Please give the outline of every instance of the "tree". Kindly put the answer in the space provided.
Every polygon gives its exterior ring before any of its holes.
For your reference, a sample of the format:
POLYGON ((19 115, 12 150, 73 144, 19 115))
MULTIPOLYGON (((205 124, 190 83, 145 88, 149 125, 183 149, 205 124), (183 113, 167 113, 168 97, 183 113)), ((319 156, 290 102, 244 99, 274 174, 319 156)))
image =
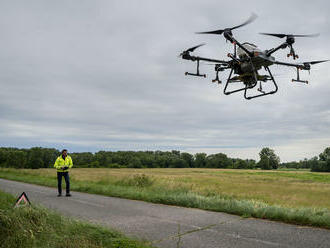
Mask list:
POLYGON ((206 161, 207 163, 206 158, 207 154, 205 153, 196 153, 195 156, 195 161, 194 163, 196 168, 202 168, 206 167, 206 161))
POLYGON ((248 169, 254 169, 256 166, 256 161, 253 159, 246 159, 248 169))
POLYGON ((236 159, 235 163, 233 164, 233 168, 236 169, 247 169, 248 167, 248 162, 245 160, 240 159, 236 159))
POLYGON ((260 160, 258 163, 258 164, 261 169, 267 169, 265 170, 273 169, 277 169, 279 165, 280 161, 280 158, 275 154, 274 150, 271 149, 267 147, 261 150, 259 154, 260 158, 260 160))
POLYGON ((178 157, 180 156, 180 151, 174 150, 172 150, 172 154, 178 157))
POLYGON ((20 168, 24 168, 26 165, 26 154, 22 151, 17 150, 9 152, 8 156, 7 165, 11 166, 9 167, 20 168))
POLYGON ((327 161, 325 160, 330 159, 330 147, 328 147, 319 155, 319 159, 322 161, 327 161))
POLYGON ((320 162, 317 157, 313 157, 312 159, 308 160, 311 167, 311 171, 316 172, 320 172, 324 171, 323 166, 324 160, 323 162, 322 160, 323 163, 321 163, 321 160, 320 162))
POLYGON ((29 150, 28 160, 27 164, 29 168, 35 169, 42 168, 44 163, 42 159, 43 152, 41 147, 34 147, 29 150))
POLYGON ((105 167, 107 164, 107 153, 104 151, 100 151, 94 154, 95 161, 96 160, 99 164, 100 166, 105 167))
POLYGON ((142 168, 142 164, 139 158, 135 157, 131 159, 128 165, 129 168, 142 168))
POLYGON ((0 167, 3 167, 7 165, 8 166, 6 163, 8 159, 8 153, 5 149, 1 148, 0 149, 0 167))
POLYGON ((181 156, 180 154, 181 159, 185 160, 190 168, 194 167, 194 162, 193 155, 192 155, 188 153, 184 152, 185 153, 181 153, 181 156))
POLYGON ((174 157, 174 158, 171 159, 170 166, 172 168, 186 168, 188 167, 188 163, 184 160, 183 159, 174 157))
POLYGON ((318 158, 314 158, 314 159, 313 163, 311 167, 311 171, 324 172, 330 172, 330 147, 327 147, 319 156, 319 160, 316 159, 318 158))
POLYGON ((233 163, 232 159, 228 158, 226 154, 220 153, 216 153, 218 154, 214 154, 207 156, 207 163, 206 167, 211 168, 232 168, 233 164, 233 163))

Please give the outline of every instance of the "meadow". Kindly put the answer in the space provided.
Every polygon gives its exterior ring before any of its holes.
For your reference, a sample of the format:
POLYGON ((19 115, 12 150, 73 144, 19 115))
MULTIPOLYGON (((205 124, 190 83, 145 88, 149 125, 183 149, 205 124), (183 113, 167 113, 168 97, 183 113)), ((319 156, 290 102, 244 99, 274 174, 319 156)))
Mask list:
MULTIPOLYGON (((318 173, 301 170, 283 171, 244 170, 224 169, 199 169, 195 168, 171 169, 134 169, 74 168, 70 174, 73 189, 79 191, 167 204, 199 208, 236 214, 247 217, 265 218, 299 224, 319 226, 330 228, 330 173, 318 173)), ((52 169, 26 169, 22 170, 8 169, 0 169, 0 177, 56 187, 56 171, 52 169)))

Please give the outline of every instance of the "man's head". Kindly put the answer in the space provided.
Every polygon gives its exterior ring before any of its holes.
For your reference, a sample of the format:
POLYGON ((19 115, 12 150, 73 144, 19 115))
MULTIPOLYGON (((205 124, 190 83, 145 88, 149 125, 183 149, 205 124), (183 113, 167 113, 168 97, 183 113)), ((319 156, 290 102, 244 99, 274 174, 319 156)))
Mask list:
POLYGON ((67 155, 67 149, 63 149, 61 153, 63 157, 66 157, 67 155))

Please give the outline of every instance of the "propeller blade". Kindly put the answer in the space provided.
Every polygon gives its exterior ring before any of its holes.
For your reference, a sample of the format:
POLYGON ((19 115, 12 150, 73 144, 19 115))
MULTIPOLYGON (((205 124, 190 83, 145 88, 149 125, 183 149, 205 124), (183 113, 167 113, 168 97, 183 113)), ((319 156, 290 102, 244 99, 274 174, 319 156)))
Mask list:
POLYGON ((305 62, 303 63, 312 64, 316 64, 326 62, 330 60, 319 60, 321 61, 317 61, 305 62))
POLYGON ((201 43, 203 44, 200 44, 196 46, 190 48, 184 51, 177 56, 179 57, 183 56, 183 55, 188 53, 191 52, 192 52, 196 49, 200 47, 205 45, 205 43, 201 43))
POLYGON ((225 31, 221 29, 219 30, 210 31, 202 32, 196 32, 196 34, 216 34, 220 35, 225 31))
POLYGON ((236 29, 240 27, 244 26, 254 21, 257 17, 257 15, 253 13, 252 13, 249 19, 243 23, 237 26, 235 26, 231 28, 222 29, 210 31, 202 32, 196 32, 196 34, 215 34, 220 35, 226 30, 231 30, 236 29))
POLYGON ((201 43, 203 44, 200 44, 196 46, 190 48, 185 51, 186 52, 192 52, 196 49, 200 47, 205 45, 205 43, 201 43))
POLYGON ((298 37, 317 37, 321 34, 318 33, 314 33, 316 34, 302 35, 293 35, 291 36, 298 37))
POLYGON ((267 33, 259 33, 263 35, 274 36, 279 38, 283 38, 287 36, 286 34, 281 34, 267 33))
POLYGON ((289 37, 315 37, 319 36, 319 33, 304 35, 287 34, 282 34, 272 33, 261 33, 259 34, 273 36, 280 38, 289 37))
POLYGON ((246 25, 254 21, 257 17, 258 16, 254 13, 252 13, 248 20, 241 24, 237 26, 235 26, 229 29, 232 30, 233 30, 246 25))

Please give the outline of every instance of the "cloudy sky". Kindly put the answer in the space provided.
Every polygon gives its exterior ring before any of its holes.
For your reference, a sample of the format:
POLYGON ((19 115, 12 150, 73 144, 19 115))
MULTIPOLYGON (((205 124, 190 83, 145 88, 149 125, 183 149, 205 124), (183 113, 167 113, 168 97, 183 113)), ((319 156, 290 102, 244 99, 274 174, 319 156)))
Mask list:
MULTIPOLYGON (((222 36, 196 35, 195 31, 205 31, 235 26, 246 20, 252 12, 259 15, 255 22, 234 32, 236 39, 254 43, 264 50, 279 45, 280 39, 259 35, 260 32, 299 33, 322 33, 318 38, 297 39, 295 46, 300 61, 318 60, 330 58, 330 20, 330 4, 326 1, 221 1, 217 0, 189 1, 168 1, 84 0, 31 1, 1 0, 0 5, 0 87, 0 146, 28 147, 37 146, 61 148, 65 147, 72 151, 125 150, 168 150, 177 149, 182 151, 215 153, 223 152, 233 157, 258 158, 258 153, 262 147, 269 146, 285 161, 297 160, 318 155, 325 147, 330 146, 330 63, 315 65, 310 74, 303 72, 303 77, 310 81, 309 85, 292 83, 295 73, 294 69, 277 66, 271 67, 279 85, 278 94, 247 101, 241 93, 226 96, 222 94, 223 87, 211 83, 214 73, 211 65, 202 65, 200 70, 208 75, 207 79, 184 77, 184 71, 195 71, 195 64, 177 57, 182 50, 203 42, 208 44, 195 51, 196 55, 227 59, 226 54, 232 51, 232 45, 226 42, 222 36)), ((275 54, 278 60, 292 62, 286 58, 287 50, 282 50, 275 54)), ((228 72, 220 76, 224 80, 228 72)))

